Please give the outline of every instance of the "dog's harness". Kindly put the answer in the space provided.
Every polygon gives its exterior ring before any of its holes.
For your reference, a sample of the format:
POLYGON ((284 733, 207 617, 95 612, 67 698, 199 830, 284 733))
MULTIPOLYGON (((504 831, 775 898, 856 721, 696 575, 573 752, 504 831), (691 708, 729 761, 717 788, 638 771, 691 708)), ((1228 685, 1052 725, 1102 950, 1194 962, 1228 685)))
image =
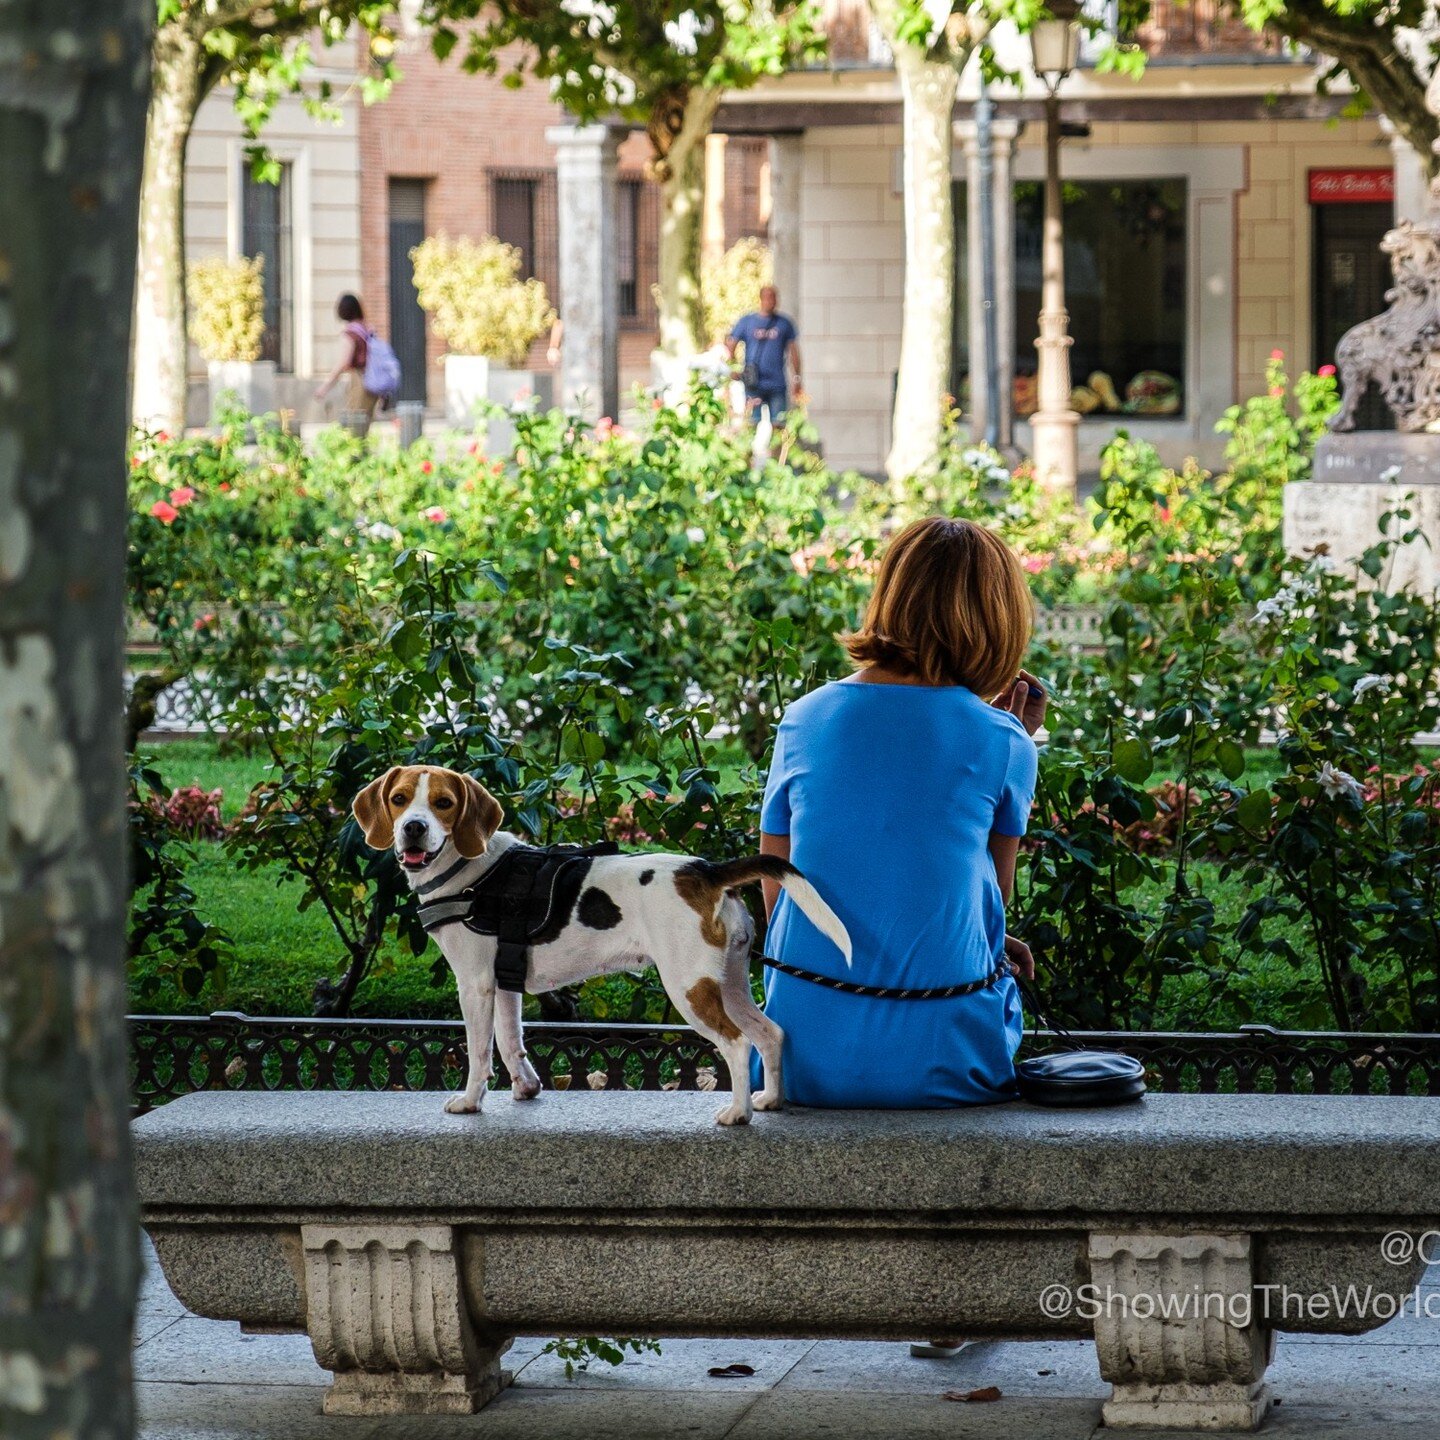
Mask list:
MULTIPOLYGON (((558 845, 550 847, 512 846, 472 884, 451 895, 419 903, 420 924, 428 933, 458 922, 476 934, 498 937, 495 971, 497 988, 522 993, 526 987, 531 946, 552 939, 572 910, 594 858, 620 852, 613 841, 588 846, 558 845)), ((436 879, 416 889, 421 896, 441 888, 472 861, 463 858, 436 879)))

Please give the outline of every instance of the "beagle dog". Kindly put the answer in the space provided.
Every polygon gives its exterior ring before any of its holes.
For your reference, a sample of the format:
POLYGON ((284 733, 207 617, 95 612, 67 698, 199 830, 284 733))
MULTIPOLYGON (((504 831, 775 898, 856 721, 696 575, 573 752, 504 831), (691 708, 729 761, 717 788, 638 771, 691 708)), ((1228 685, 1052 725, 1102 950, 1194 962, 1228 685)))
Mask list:
MULTIPOLYGON (((544 931, 531 939, 526 987, 534 994, 603 974, 655 965, 673 1003, 693 1028, 716 1046, 728 1066, 733 1098, 716 1116, 720 1125, 748 1124, 753 1110, 780 1109, 782 1031, 753 1001, 748 976, 753 923, 735 888, 767 877, 785 888, 803 914, 851 960, 850 939, 841 921, 797 869, 775 856, 758 856, 720 864, 673 854, 608 854, 590 859, 568 913, 549 916, 544 931), (764 1073, 763 1090, 750 1094, 749 1061, 752 1043, 761 1051, 764 1073)), ((502 805, 469 775, 432 766, 394 767, 359 793, 352 809, 370 847, 393 848, 413 890, 423 891, 427 908, 475 886, 519 839, 501 828, 502 805)), ((496 985, 497 938, 453 922, 436 930, 436 939, 456 978, 469 1055, 467 1084, 443 1106, 449 1114, 478 1113, 492 1072, 492 1048, 497 1041, 517 1100, 533 1099, 542 1085, 524 1049, 520 993, 496 985)))

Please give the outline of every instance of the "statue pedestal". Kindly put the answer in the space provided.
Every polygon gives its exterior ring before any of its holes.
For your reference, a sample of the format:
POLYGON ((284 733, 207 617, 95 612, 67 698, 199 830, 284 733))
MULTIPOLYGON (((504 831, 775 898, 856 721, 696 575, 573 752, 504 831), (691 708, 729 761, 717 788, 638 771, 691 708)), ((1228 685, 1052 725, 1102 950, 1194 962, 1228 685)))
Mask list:
POLYGON ((1285 486, 1283 538, 1287 552, 1300 555, 1323 543, 1337 565, 1350 566, 1385 534, 1397 535, 1416 528, 1425 536, 1397 549, 1379 582, 1389 591, 1405 588, 1432 592, 1440 590, 1440 434, 1373 431, 1328 434, 1317 445, 1311 479, 1285 486), (1402 508, 1410 510, 1410 520, 1391 520, 1382 525, 1382 516, 1402 508))

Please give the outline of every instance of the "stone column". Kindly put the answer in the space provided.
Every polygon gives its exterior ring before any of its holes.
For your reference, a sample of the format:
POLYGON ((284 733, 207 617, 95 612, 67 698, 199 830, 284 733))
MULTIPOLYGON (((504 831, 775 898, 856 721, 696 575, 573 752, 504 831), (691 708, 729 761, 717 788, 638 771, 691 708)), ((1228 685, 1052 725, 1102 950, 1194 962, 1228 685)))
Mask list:
POLYGON ((1112 1382, 1113 1393, 1102 1409, 1104 1423, 1111 1428, 1251 1431, 1258 1428, 1272 1400, 1262 1379, 1273 1352, 1273 1337, 1255 1314, 1252 1241, 1250 1235, 1091 1234, 1089 1252, 1096 1348, 1102 1377, 1112 1382))
POLYGON ((807 319, 800 311, 801 300, 800 235, 802 220, 801 192, 804 132, 775 135, 769 140, 770 204, 768 239, 772 256, 775 284, 779 294, 781 309, 795 316, 803 336, 807 319))
POLYGON ((1014 414, 1013 409, 1016 318, 1014 163, 1019 136, 1023 127, 1019 121, 995 119, 992 123, 995 209, 996 283, 996 331, 999 338, 999 378, 1000 404, 999 445, 1006 452, 1014 449, 1014 414))
MULTIPOLYGON (((1015 300, 1013 164, 1021 123, 1012 119, 994 119, 991 124, 995 260, 995 313, 998 356, 999 415, 997 429, 1001 450, 1013 446, 1013 405, 1015 300)), ((982 437, 987 422, 984 374, 987 361, 983 298, 983 257, 980 243, 981 229, 980 161, 975 122, 962 120, 955 125, 965 158, 968 238, 966 265, 968 346, 970 358, 970 408, 972 436, 982 437)))
POLYGON ((307 1328, 318 1363, 335 1374, 323 1402, 324 1413, 349 1415, 470 1414, 481 1408, 509 1381, 498 1365, 510 1339, 478 1336, 470 1322, 458 1268, 454 1231, 447 1225, 396 1224, 302 1225, 307 1328))
POLYGON ((1394 175, 1394 218, 1397 223, 1406 220, 1418 222, 1427 218, 1432 204, 1428 180, 1419 155, 1412 144, 1396 133, 1393 125, 1383 115, 1380 119, 1381 128, 1388 138, 1392 154, 1394 175))
POLYGON ((564 328, 558 403, 578 408, 589 417, 616 416, 619 405, 618 364, 618 291, 616 241, 616 168, 621 134, 603 125, 550 127, 545 134, 556 150, 561 312, 564 328))
POLYGON ((704 164, 705 172, 702 231, 702 264, 709 265, 717 264, 724 255, 726 247, 725 203, 726 195, 726 167, 728 138, 725 134, 712 133, 706 137, 704 164))

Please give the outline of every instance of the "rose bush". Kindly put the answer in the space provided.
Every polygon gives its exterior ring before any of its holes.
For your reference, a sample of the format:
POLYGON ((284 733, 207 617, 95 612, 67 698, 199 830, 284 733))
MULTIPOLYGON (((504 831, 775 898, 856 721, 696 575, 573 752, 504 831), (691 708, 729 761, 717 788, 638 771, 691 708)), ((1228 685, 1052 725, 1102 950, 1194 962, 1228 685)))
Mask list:
MULTIPOLYGON (((1436 949, 1437 773, 1409 738, 1435 726, 1440 617, 1433 599, 1376 587, 1398 539, 1382 541, 1348 574, 1317 557, 1284 560, 1278 540, 1280 488, 1301 474, 1335 387, 1327 376, 1286 383, 1276 366, 1270 393, 1230 413, 1226 470, 1166 469, 1151 448, 1121 433, 1105 453, 1101 490, 1084 512, 1065 507, 957 433, 939 469, 895 493, 806 459, 752 468, 748 438, 703 387, 677 405, 645 402, 635 429, 519 408, 513 454, 494 461, 463 440, 383 453, 332 430, 310 447, 260 424, 250 445, 240 416, 207 438, 142 440, 132 466, 131 603, 158 639, 167 673, 189 676, 233 745, 257 748, 269 769, 227 842, 240 865, 270 869, 328 917, 337 938, 337 974, 318 999, 342 1011, 395 955, 384 936, 423 943, 392 861, 361 846, 347 811, 355 790, 390 764, 422 759, 469 769, 501 797, 520 830, 539 840, 613 838, 724 857, 753 847, 763 764, 776 720, 789 700, 846 668, 835 636, 856 621, 886 533, 918 512, 965 515, 995 529, 1018 549, 1042 606, 1081 600, 1096 608, 1099 644, 1039 641, 1032 661, 1054 696, 1032 830, 1017 880, 1016 926, 1036 948, 1060 1019, 1116 1027, 1250 1018, 1345 1026, 1435 1026, 1440 965, 1436 949)), ((661 1018, 667 1006, 656 984, 619 978, 587 985, 579 1003, 591 1015, 661 1018)))

